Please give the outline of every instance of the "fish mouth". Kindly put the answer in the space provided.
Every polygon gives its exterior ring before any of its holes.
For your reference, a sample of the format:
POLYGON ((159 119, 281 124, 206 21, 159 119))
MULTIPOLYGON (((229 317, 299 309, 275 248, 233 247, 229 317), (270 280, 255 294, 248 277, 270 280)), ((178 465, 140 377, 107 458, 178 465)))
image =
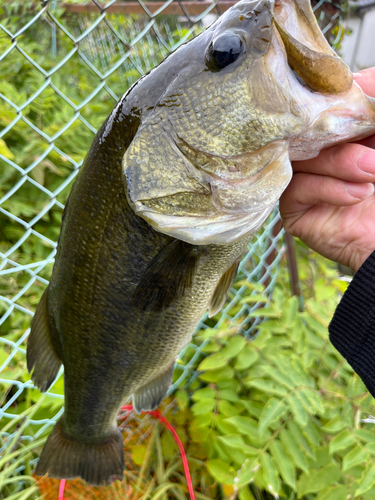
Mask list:
POLYGON ((309 0, 276 0, 272 9, 272 16, 277 31, 284 45, 289 66, 312 91, 327 94, 337 94, 345 92, 351 88, 353 81, 353 77, 350 69, 334 51, 324 37, 318 25, 312 10, 309 0))

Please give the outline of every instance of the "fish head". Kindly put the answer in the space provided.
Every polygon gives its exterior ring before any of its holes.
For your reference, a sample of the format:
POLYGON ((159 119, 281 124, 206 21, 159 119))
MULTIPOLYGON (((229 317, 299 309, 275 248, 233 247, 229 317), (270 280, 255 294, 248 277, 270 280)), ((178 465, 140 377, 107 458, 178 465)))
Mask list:
POLYGON ((292 177, 291 160, 313 158, 323 148, 359 136, 363 137, 375 130, 374 101, 366 96, 354 82, 350 69, 334 52, 320 31, 308 0, 242 0, 224 14, 202 34, 183 45, 145 78, 146 89, 153 85, 161 87, 158 100, 142 114, 141 124, 123 159, 123 175, 127 197, 132 208, 156 230, 193 244, 230 244, 247 237, 258 229, 270 213, 292 177))
POLYGON ((367 137, 375 132, 375 100, 365 94, 353 79, 351 70, 332 48, 321 32, 308 0, 275 0, 273 11, 273 20, 279 36, 274 39, 274 44, 268 55, 268 66, 274 74, 283 74, 283 90, 293 96, 293 108, 298 115, 304 114, 305 126, 300 133, 291 135, 289 145, 289 156, 291 160, 303 160, 316 157, 321 150, 346 141, 367 137), (286 60, 278 56, 281 49, 286 56, 286 60))

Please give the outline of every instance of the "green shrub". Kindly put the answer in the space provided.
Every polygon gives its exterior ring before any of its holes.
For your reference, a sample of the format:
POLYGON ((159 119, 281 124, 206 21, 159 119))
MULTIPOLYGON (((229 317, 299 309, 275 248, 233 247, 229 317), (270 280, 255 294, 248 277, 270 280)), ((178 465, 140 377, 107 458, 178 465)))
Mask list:
POLYGON ((207 469, 212 478, 229 493, 238 491, 239 500, 259 499, 267 492, 271 498, 331 500, 375 498, 375 424, 362 422, 364 418, 375 411, 374 401, 357 375, 329 342, 327 327, 341 293, 346 287, 345 283, 336 279, 336 272, 319 256, 312 260, 300 259, 301 274, 305 277, 304 287, 306 299, 303 313, 299 310, 297 297, 291 297, 284 275, 275 289, 271 305, 252 314, 266 316, 255 339, 251 341, 237 334, 236 328, 228 324, 217 330, 201 330, 194 339, 207 355, 198 365, 200 385, 191 395, 191 410, 194 418, 189 425, 189 434, 192 441, 204 449, 207 469), (314 278, 321 268, 325 272, 318 278, 314 278))

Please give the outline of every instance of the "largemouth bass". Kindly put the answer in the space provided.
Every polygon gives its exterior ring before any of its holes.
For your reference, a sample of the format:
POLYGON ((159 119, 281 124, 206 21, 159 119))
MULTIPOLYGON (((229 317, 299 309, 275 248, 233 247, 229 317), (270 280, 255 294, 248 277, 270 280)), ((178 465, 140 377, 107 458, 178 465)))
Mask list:
POLYGON ((64 364, 65 410, 44 447, 35 474, 65 479, 79 477, 93 485, 103 485, 123 476, 124 464, 122 438, 115 421, 121 405, 131 397, 136 411, 153 410, 165 396, 172 380, 175 357, 189 342, 198 323, 208 308, 211 316, 219 311, 233 282, 241 256, 253 233, 262 225, 292 177, 291 161, 315 157, 321 149, 354 138, 363 138, 375 132, 374 100, 364 95, 353 79, 351 72, 323 38, 307 0, 242 0, 199 36, 185 44, 127 91, 97 134, 66 205, 52 277, 36 311, 27 348, 27 361, 33 382, 42 392, 47 390, 64 364))

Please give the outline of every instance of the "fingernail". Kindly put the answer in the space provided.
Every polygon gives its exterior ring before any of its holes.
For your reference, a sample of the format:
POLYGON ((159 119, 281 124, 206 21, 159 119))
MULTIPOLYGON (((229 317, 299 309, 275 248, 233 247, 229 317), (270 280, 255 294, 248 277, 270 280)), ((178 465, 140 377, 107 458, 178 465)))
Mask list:
POLYGON ((364 172, 370 174, 375 174, 375 151, 366 151, 358 156, 357 161, 357 163, 356 161, 358 168, 359 168, 364 172))
POLYGON ((374 185, 369 183, 370 184, 364 184, 346 183, 346 189, 348 194, 355 198, 360 199, 364 199, 370 196, 374 193, 374 185))
POLYGON ((359 78, 363 77, 363 73, 357 72, 359 73, 353 73, 353 78, 359 78))

